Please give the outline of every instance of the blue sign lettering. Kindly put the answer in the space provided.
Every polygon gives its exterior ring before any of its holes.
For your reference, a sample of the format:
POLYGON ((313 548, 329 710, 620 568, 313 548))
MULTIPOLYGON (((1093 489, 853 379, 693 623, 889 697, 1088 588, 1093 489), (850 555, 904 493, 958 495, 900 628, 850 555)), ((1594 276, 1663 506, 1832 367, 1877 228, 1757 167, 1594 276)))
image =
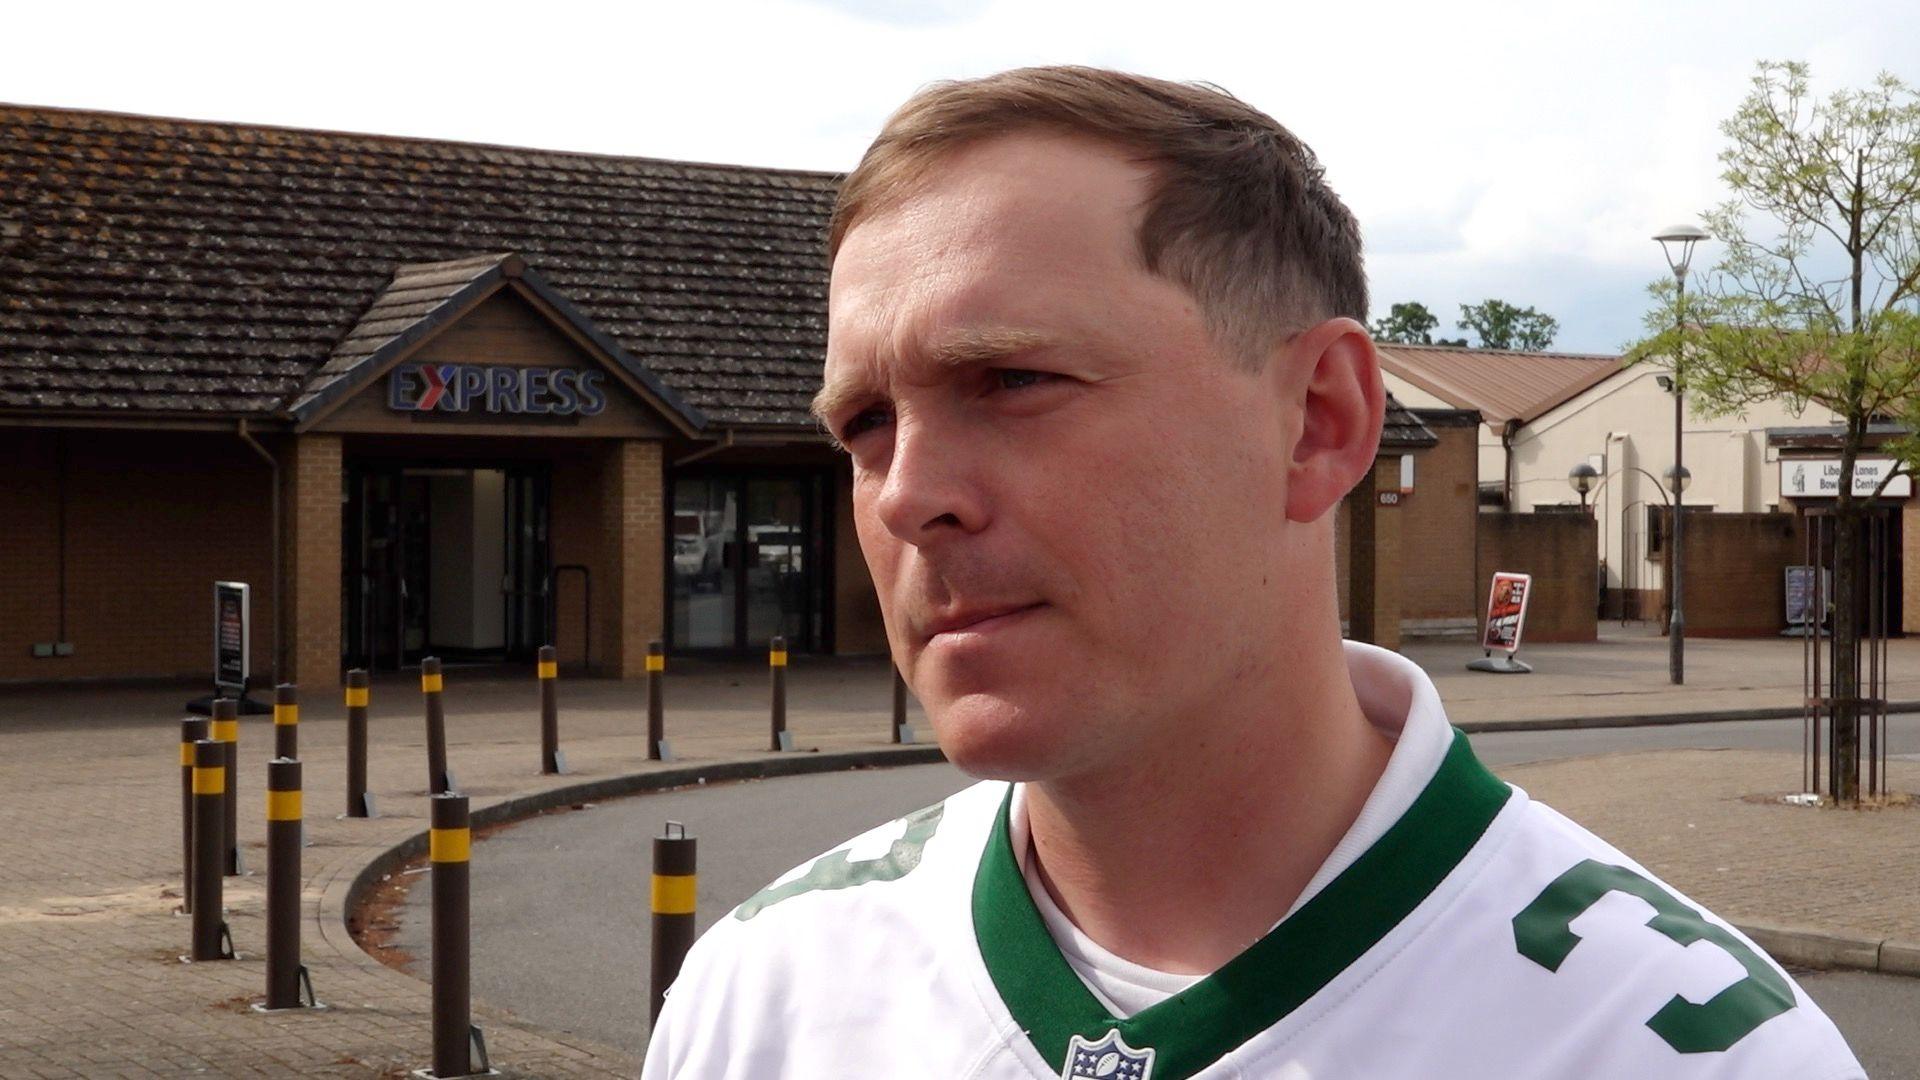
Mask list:
POLYGON ((585 369, 456 364, 402 364, 394 368, 389 379, 388 406, 395 411, 462 413, 477 410, 496 415, 593 416, 605 411, 604 372, 585 369))

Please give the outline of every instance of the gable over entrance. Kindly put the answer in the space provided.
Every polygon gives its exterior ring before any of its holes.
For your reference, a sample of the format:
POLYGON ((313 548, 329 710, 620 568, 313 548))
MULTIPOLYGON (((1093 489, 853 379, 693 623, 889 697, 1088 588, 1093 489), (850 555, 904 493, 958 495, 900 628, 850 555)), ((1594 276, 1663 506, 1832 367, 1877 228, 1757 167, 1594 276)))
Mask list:
POLYGON ((706 419, 587 319, 517 255, 498 255, 399 267, 392 282, 309 381, 290 409, 300 431, 365 434, 653 438, 694 436, 706 426, 706 419))

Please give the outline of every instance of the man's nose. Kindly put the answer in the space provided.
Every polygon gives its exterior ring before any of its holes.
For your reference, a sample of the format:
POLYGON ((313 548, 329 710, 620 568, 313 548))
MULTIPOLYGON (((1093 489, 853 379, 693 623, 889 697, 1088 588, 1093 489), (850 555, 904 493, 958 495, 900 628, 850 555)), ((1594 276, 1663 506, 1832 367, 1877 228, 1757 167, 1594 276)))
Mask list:
POLYGON ((938 539, 943 533, 954 530, 976 532, 986 521, 977 472, 978 455, 965 436, 950 425, 924 419, 899 421, 886 475, 875 501, 875 510, 887 530, 903 542, 919 545, 938 539))

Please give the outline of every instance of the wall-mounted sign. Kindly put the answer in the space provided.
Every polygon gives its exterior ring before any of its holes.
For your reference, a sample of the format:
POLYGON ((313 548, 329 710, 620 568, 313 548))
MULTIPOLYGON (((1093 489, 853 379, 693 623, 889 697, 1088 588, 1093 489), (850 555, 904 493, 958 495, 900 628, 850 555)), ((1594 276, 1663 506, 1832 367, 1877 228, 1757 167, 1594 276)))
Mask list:
POLYGON ((1824 609, 1832 596, 1831 571, 1819 568, 1809 565, 1790 565, 1785 567, 1785 617, 1789 627, 1802 627, 1825 622, 1826 616, 1824 609))
POLYGON ((1482 645, 1487 650, 1502 650, 1510 655, 1519 649, 1530 592, 1530 574, 1496 572, 1492 579, 1482 645))
MULTIPOLYGON (((1779 460, 1781 496, 1789 498, 1837 498, 1840 490, 1840 458, 1789 458, 1783 457, 1779 460)), ((1859 497, 1871 497, 1882 481, 1894 468, 1895 460, 1887 458, 1858 458, 1855 463, 1853 475, 1853 493, 1859 497)), ((1887 484, 1881 496, 1889 498, 1906 498, 1912 496, 1912 477, 1903 472, 1887 484)))
POLYGON ((604 372, 589 369, 455 364, 403 364, 395 367, 389 377, 388 406, 395 411, 447 413, 483 412, 496 415, 594 416, 605 410, 604 372))
POLYGON ((214 582, 215 618, 214 651, 216 687, 244 694, 249 676, 250 630, 249 585, 237 582, 214 582))

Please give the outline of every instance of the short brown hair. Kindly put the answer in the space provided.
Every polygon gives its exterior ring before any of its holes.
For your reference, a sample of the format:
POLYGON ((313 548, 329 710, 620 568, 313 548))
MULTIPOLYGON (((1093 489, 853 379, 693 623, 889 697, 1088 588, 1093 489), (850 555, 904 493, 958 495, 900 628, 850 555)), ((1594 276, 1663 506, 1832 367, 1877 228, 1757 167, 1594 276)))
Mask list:
POLYGON ((1138 238, 1146 268, 1181 284, 1197 299, 1217 340, 1246 367, 1258 370, 1272 344, 1321 319, 1343 315, 1365 322, 1368 300, 1357 220, 1326 183, 1313 151, 1273 119, 1215 86, 1179 83, 1094 67, 1056 66, 1017 69, 977 79, 935 83, 910 98, 891 118, 842 186, 830 225, 829 260, 858 221, 906 198, 945 156, 966 145, 1034 128, 1095 137, 1133 153, 1157 173, 1138 238))

